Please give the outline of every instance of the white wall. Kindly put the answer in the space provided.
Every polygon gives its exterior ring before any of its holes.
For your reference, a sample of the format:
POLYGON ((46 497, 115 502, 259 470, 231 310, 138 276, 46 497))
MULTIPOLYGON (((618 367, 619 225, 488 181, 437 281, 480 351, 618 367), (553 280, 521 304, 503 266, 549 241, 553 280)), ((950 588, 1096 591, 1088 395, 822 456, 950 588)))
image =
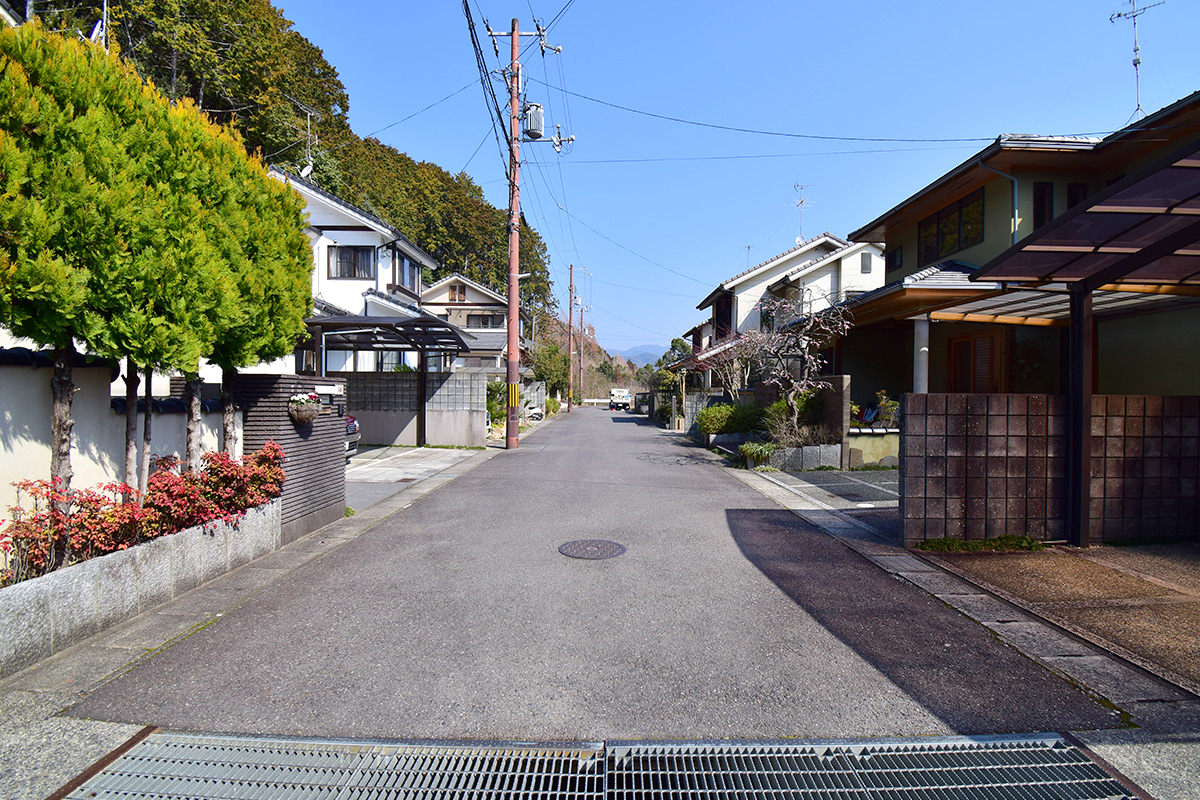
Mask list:
MULTIPOLYGON (((0 518, 9 519, 8 507, 15 502, 14 480, 50 478, 51 368, 1 366, 0 371, 0 518)), ((123 393, 123 387, 109 385, 110 370, 106 368, 76 368, 73 372, 77 390, 72 403, 73 430, 72 445, 73 488, 83 488, 122 479, 124 466, 125 417, 110 408, 110 389, 123 393)), ((181 413, 154 414, 152 422, 152 454, 184 456, 186 415, 181 413)), ((202 414, 203 433, 202 446, 206 451, 219 449, 222 424, 221 413, 202 414)), ((138 433, 140 443, 142 418, 139 414, 138 433)))

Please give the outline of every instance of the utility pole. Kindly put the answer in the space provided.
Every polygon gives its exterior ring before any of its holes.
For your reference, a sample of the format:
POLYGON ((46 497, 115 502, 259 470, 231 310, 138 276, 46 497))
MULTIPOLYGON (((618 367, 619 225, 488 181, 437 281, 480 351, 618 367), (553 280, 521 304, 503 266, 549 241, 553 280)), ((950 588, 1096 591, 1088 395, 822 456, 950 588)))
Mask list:
POLYGON ((573 263, 570 267, 569 297, 568 312, 568 382, 567 405, 567 412, 571 414, 573 402, 572 384, 573 384, 573 362, 574 342, 573 327, 574 303, 573 263))
MULTIPOLYGON (((513 18, 509 34, 493 32, 488 27, 488 34, 494 38, 509 35, 511 47, 509 77, 510 100, 509 141, 509 248, 506 327, 507 325, 507 348, 506 377, 508 392, 506 423, 506 449, 517 449, 519 445, 520 342, 519 284, 519 234, 520 217, 519 198, 519 146, 522 140, 521 125, 523 116, 520 99, 521 83, 520 36, 536 36, 541 40, 543 55, 547 49, 557 53, 562 49, 545 46, 545 29, 538 25, 536 32, 522 34, 519 27, 519 19, 513 18)), ((541 106, 532 103, 529 107, 531 123, 528 132, 530 142, 540 140, 543 135, 541 106)), ((564 139, 560 133, 547 140, 559 151, 563 143, 574 141, 573 135, 564 139)))
POLYGON ((520 128, 520 71, 519 52, 520 36, 518 19, 513 18, 511 32, 510 109, 509 259, 508 264, 507 317, 507 367, 508 401, 506 425, 506 449, 516 449, 519 444, 519 278, 519 160, 520 128))

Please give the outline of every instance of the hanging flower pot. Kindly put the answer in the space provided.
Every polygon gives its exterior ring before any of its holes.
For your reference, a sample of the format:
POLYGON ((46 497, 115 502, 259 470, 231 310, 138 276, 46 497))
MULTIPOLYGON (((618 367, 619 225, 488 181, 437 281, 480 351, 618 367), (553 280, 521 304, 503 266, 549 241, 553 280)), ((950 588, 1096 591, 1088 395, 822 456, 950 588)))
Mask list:
POLYGON ((303 393, 294 395, 289 400, 288 412, 291 419, 298 424, 305 424, 313 422, 320 413, 320 397, 314 393, 303 393))

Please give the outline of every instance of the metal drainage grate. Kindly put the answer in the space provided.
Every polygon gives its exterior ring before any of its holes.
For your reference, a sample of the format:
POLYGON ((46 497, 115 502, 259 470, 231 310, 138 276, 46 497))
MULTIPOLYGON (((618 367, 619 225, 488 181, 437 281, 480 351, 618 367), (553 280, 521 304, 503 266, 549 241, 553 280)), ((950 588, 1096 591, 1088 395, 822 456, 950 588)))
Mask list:
POLYGON ((67 800, 243 800, 273 798, 349 800, 504 799, 656 800, 660 798, 792 798, 877 800, 983 800, 1021 798, 1071 798, 1075 800, 1136 800, 1123 786, 1080 751, 1056 737, 987 738, 851 743, 610 742, 551 745, 531 744, 403 743, 266 739, 154 733, 67 796, 67 800))
POLYGON ((1021 798, 1132 799, 1123 786, 1077 749, 1056 738, 1025 740, 959 740, 925 743, 814 745, 609 743, 607 753, 606 796, 607 800, 645 800, 686 797, 737 798, 815 798, 869 800, 888 798, 957 798, 983 800, 1021 798))
POLYGON ((587 559, 606 559, 622 555, 627 549, 619 543, 605 540, 587 539, 568 542, 561 545, 558 549, 561 554, 574 558, 587 559))
POLYGON ((518 746, 413 745, 355 742, 299 741, 155 733, 68 796, 66 800, 249 800, 256 798, 383 800, 541 798, 545 800, 602 798, 604 765, 602 745, 518 746))

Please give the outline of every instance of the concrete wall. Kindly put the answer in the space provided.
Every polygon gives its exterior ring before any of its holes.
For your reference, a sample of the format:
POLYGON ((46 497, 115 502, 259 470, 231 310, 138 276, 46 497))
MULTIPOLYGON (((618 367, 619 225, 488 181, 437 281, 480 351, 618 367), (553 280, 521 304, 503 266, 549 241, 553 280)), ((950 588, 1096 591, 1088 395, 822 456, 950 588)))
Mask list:
MULTIPOLYGON (((13 481, 49 478, 50 462, 50 423, 52 404, 50 385, 53 369, 46 367, 0 366, 0 519, 8 518, 8 507, 16 502, 13 481)), ((110 384, 110 368, 76 367, 73 372, 77 390, 72 403, 73 430, 72 445, 73 488, 83 488, 123 478, 125 450, 125 415, 112 410, 110 391, 124 392, 121 384, 110 384)), ((185 451, 186 413, 154 413, 152 423, 151 454, 182 457, 185 451)), ((202 448, 207 451, 219 450, 222 425, 220 412, 202 414, 202 448)), ((165 380, 154 383, 160 395, 167 393, 169 384, 165 380)), ((142 417, 138 415, 138 438, 140 451, 142 417)))
MULTIPOLYGON (((347 373, 347 410, 359 420, 362 444, 415 446, 417 439, 419 373, 397 373, 347 373)), ((486 441, 486 392, 487 376, 474 373, 426 373, 426 440, 428 444, 463 446, 483 446, 486 441)))
POLYGON ((1188 395, 1200 395, 1200 349, 1196 346, 1200 338, 1200 310, 1190 308, 1101 321, 1098 326, 1097 345, 1099 366, 1097 378, 1099 391, 1106 394, 1122 394, 1126 393, 1188 395))
POLYGON ((0 678, 5 678, 38 661, 75 644, 107 628, 157 606, 280 547, 280 504, 278 500, 249 511, 237 525, 216 522, 205 528, 191 528, 0 589, 0 678))

